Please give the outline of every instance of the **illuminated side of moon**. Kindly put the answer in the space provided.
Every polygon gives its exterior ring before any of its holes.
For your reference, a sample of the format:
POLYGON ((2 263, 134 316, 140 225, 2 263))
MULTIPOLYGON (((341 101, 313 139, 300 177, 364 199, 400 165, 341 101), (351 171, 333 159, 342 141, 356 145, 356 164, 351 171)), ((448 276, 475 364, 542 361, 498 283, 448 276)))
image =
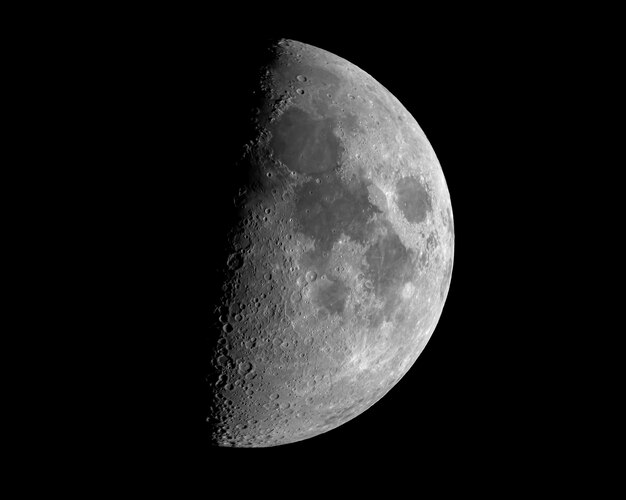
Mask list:
POLYGON ((249 180, 237 202, 242 209, 241 222, 231 235, 232 254, 225 264, 224 297, 211 333, 219 336, 209 377, 213 394, 209 420, 214 443, 220 446, 251 447, 273 446, 304 440, 342 425, 371 406, 393 387, 417 359, 434 330, 445 303, 453 267, 454 233, 450 197, 440 164, 417 122, 392 94, 361 69, 334 55, 306 44, 284 40, 275 45, 275 57, 264 73, 259 86, 266 98, 256 114, 257 138, 248 147, 243 161, 238 164, 249 180))

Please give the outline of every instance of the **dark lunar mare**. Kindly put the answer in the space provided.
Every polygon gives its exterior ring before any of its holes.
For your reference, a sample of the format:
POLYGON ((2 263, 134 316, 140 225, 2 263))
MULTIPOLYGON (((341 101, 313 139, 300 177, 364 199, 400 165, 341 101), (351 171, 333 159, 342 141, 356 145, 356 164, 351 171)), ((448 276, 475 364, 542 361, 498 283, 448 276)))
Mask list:
MULTIPOLYGON (((295 216, 298 229, 313 240, 315 247, 305 257, 304 263, 330 278, 330 284, 316 298, 316 303, 332 314, 342 313, 349 288, 334 276, 333 270, 328 267, 328 259, 334 244, 344 235, 361 244, 366 245, 375 227, 374 216, 383 212, 369 200, 368 182, 360 178, 345 183, 337 174, 343 148, 333 131, 337 126, 337 119, 332 116, 316 119, 298 108, 290 108, 269 127, 272 133, 271 151, 289 170, 310 175, 311 179, 299 187, 295 193, 295 216)), ((398 284, 412 253, 404 247, 400 239, 388 222, 384 222, 386 236, 379 237, 366 253, 368 268, 366 276, 372 284, 373 293, 386 300, 384 313, 372 319, 372 326, 377 327, 384 317, 388 319, 396 303, 396 295, 390 293, 398 284)), ((430 199, 424 187, 415 179, 407 178, 399 182, 402 208, 412 222, 421 222, 431 208, 430 199)))

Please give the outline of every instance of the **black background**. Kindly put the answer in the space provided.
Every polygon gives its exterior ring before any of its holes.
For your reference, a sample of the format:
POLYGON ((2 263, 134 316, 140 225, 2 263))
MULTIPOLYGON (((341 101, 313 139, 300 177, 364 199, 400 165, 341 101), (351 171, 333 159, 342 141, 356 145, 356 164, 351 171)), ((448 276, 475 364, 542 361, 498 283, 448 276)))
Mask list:
POLYGON ((107 217, 114 214, 113 232, 123 238, 104 244, 114 257, 111 272, 123 260, 123 285, 116 303, 133 318, 115 327, 120 336, 120 377, 124 388, 115 394, 116 406, 111 410, 120 458, 130 462, 127 473, 165 474, 236 485, 263 478, 261 489, 279 487, 287 478, 307 484, 319 480, 365 482, 370 474, 389 476, 402 470, 418 477, 467 469, 517 476, 523 455, 534 454, 533 474, 548 474, 551 457, 564 449, 563 424, 553 409, 563 396, 562 375, 554 362, 555 326, 549 310, 558 276, 545 271, 556 258, 554 220, 560 216, 551 208, 547 178, 563 166, 554 163, 555 117, 561 109, 561 79, 556 76, 571 50, 561 39, 553 40, 550 27, 535 23, 533 31, 511 22, 467 26, 431 25, 424 19, 410 27, 381 22, 352 29, 336 29, 332 22, 312 28, 255 29, 214 16, 208 26, 165 23, 123 33, 109 31, 91 56, 96 70, 85 79, 95 84, 106 133, 96 140, 102 147, 102 176, 113 188, 107 199, 107 217), (394 94, 420 124, 439 158, 450 192, 455 222, 455 258, 449 294, 438 327, 415 365, 381 401, 346 425, 307 441, 268 449, 225 449, 209 447, 204 419, 206 388, 201 380, 206 362, 206 323, 213 264, 223 257, 218 234, 231 223, 224 208, 231 200, 233 154, 249 131, 243 117, 249 103, 251 69, 261 57, 257 49, 272 37, 292 38, 327 50, 361 67, 394 94))

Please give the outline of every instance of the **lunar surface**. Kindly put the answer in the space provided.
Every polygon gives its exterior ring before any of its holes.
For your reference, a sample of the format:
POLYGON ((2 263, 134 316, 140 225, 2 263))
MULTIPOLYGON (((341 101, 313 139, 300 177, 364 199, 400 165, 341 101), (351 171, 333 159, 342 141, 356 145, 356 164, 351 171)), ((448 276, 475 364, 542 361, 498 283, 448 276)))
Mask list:
POLYGON ((230 208, 237 217, 222 245, 227 250, 218 277, 221 288, 219 300, 212 305, 210 367, 205 375, 210 402, 207 421, 213 445, 232 447, 268 447, 305 440, 345 424, 380 400, 413 365, 434 331, 446 300, 453 266, 454 234, 450 197, 440 164, 422 129, 400 102, 370 75, 344 59, 316 47, 284 39, 267 48, 271 56, 259 71, 257 85, 258 106, 250 110, 254 133, 233 168, 240 169, 242 179, 230 208))

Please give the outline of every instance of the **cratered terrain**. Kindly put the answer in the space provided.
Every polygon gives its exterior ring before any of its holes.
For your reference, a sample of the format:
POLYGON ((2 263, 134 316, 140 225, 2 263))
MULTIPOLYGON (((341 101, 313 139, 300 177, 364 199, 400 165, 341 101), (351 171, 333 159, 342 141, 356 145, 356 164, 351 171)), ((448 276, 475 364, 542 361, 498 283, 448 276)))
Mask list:
POLYGON ((366 72, 347 61, 317 47, 283 39, 267 48, 269 57, 259 70, 254 90, 258 103, 249 111, 254 133, 232 167, 241 178, 228 211, 235 220, 224 241, 215 242, 226 251, 216 276, 220 289, 219 300, 211 304, 211 323, 207 334, 211 342, 210 365, 206 372, 209 430, 214 445, 233 447, 266 447, 301 441, 336 428, 363 412, 383 397, 413 365, 433 333, 446 300, 453 266, 454 234, 451 203, 443 172, 431 145, 414 118, 392 94, 366 72))

